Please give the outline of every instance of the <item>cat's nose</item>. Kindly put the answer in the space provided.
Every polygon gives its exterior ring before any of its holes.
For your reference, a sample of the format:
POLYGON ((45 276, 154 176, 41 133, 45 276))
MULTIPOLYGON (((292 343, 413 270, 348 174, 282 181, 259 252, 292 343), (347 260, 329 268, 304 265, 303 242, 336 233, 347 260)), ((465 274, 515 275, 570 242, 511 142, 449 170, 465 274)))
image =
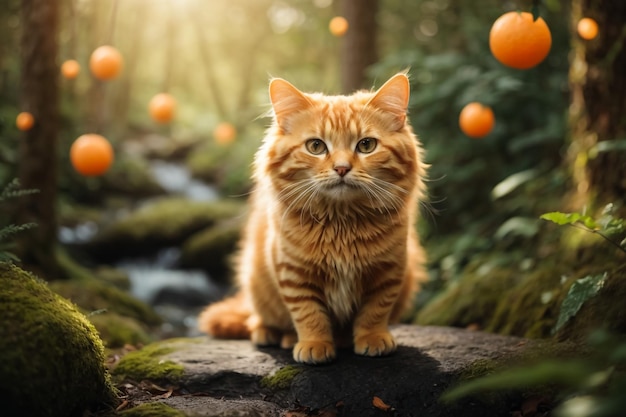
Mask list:
POLYGON ((338 165, 340 166, 335 166, 334 169, 339 175, 339 176, 344 177, 351 169, 351 167, 347 165, 338 165))

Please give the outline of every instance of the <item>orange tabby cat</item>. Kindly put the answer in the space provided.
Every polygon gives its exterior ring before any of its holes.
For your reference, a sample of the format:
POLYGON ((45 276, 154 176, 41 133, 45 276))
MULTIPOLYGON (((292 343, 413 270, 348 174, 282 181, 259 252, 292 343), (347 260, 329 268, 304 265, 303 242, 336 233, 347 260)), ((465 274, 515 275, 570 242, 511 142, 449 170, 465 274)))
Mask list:
POLYGON ((293 349, 294 360, 304 363, 325 363, 335 358, 337 345, 352 344, 357 355, 383 356, 395 350, 396 344, 388 329, 388 323, 397 321, 411 302, 419 281, 425 280, 424 255, 415 233, 418 204, 424 190, 425 165, 421 162, 422 150, 406 119, 410 85, 405 74, 396 74, 376 92, 358 92, 350 96, 329 96, 303 93, 282 79, 272 79, 269 90, 275 120, 255 158, 255 187, 251 199, 251 213, 243 236, 237 268, 239 291, 234 297, 210 306, 199 316, 199 329, 219 338, 250 338, 257 345, 279 345, 293 349))

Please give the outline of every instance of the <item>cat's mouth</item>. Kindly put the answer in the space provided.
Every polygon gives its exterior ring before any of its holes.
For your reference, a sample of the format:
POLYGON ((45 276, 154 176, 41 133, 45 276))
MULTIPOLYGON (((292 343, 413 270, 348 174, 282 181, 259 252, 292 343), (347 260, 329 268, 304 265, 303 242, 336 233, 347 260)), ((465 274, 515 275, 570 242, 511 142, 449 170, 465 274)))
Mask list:
POLYGON ((324 185, 324 189, 331 194, 336 195, 344 195, 347 193, 352 193, 359 190, 360 188, 358 185, 344 179, 341 179, 336 181, 330 182, 324 185))

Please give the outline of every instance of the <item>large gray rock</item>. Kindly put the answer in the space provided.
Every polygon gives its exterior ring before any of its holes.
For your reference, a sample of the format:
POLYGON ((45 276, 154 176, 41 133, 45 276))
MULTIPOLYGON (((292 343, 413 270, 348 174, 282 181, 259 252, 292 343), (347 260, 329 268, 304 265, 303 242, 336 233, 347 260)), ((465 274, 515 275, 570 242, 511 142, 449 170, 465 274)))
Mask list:
POLYGON ((399 344, 397 352, 391 356, 379 358, 360 357, 347 350, 340 351, 335 362, 322 366, 308 366, 295 363, 291 357, 291 352, 277 348, 255 348, 249 341, 215 340, 209 338, 189 339, 177 339, 161 342, 169 353, 162 356, 161 361, 170 361, 185 368, 182 377, 172 382, 184 394, 158 400, 191 416, 363 416, 381 416, 385 415, 442 417, 446 416, 483 417, 509 415, 511 404, 505 401, 485 402, 470 399, 448 406, 439 401, 440 395, 464 373, 473 366, 515 354, 533 342, 517 338, 451 328, 401 325, 392 330, 399 344), (373 404, 375 396, 393 408, 386 410, 373 404))

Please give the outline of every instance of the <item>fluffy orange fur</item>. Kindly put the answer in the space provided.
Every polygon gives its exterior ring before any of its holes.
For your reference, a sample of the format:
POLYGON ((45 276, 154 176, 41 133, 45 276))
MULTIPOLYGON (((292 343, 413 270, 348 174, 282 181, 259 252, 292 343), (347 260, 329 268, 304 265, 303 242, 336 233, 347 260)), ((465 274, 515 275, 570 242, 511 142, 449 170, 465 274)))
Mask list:
POLYGON ((422 149, 406 118, 409 96, 409 82, 405 74, 396 74, 376 92, 361 91, 349 96, 331 96, 303 93, 283 79, 272 79, 269 90, 275 120, 255 158, 254 175, 255 187, 251 197, 251 212, 242 238, 237 267, 239 291, 236 296, 208 306, 199 317, 199 328, 217 338, 249 338, 257 345, 279 345, 293 349, 294 360, 304 363, 325 363, 336 357, 336 346, 352 345, 357 354, 369 356, 385 355, 395 350, 396 344, 387 325, 397 321, 411 303, 420 282, 426 279, 425 257, 415 232, 419 201, 424 195, 425 166, 422 160, 422 149))

